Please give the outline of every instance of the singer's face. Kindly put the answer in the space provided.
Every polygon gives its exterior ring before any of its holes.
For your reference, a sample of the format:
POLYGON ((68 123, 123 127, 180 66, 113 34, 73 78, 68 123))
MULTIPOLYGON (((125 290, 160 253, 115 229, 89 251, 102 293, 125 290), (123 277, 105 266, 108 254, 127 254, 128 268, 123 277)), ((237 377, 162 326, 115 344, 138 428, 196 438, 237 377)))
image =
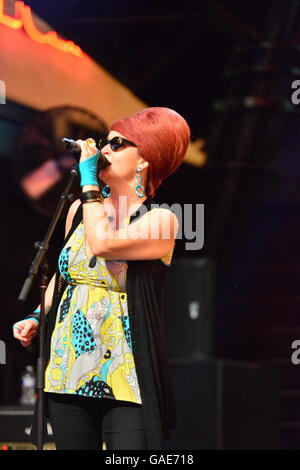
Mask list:
MULTIPOLYGON (((137 147, 131 146, 126 146, 121 148, 116 151, 112 150, 108 143, 106 146, 102 148, 101 153, 110 161, 111 165, 101 170, 99 176, 104 182, 108 184, 122 180, 123 182, 126 181, 129 183, 134 179, 136 175, 137 167, 141 167, 143 169, 148 166, 148 163, 139 155, 137 147)), ((126 139, 126 136, 116 131, 110 131, 107 137, 109 141, 114 137, 122 137, 126 139)))

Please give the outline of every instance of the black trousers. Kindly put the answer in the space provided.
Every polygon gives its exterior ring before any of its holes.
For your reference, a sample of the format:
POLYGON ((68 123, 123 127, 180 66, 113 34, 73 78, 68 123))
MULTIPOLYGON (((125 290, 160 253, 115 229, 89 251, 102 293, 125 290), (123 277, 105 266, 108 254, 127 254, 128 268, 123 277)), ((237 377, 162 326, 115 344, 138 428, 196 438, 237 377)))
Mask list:
POLYGON ((103 398, 91 398, 65 394, 47 393, 47 398, 50 421, 53 431, 55 445, 57 450, 101 450, 103 441, 105 442, 107 450, 142 450, 146 449, 146 442, 144 425, 142 413, 142 405, 132 403, 118 400, 103 398))

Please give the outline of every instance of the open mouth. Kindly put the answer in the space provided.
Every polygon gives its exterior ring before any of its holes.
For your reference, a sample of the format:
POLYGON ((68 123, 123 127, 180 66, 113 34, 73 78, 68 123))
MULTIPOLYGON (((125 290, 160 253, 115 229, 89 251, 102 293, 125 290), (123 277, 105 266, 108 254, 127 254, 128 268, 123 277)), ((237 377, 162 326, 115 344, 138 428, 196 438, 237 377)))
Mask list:
POLYGON ((103 169, 111 165, 111 161, 110 163, 109 161, 106 157, 101 154, 100 153, 99 163, 98 161, 99 169, 103 169))

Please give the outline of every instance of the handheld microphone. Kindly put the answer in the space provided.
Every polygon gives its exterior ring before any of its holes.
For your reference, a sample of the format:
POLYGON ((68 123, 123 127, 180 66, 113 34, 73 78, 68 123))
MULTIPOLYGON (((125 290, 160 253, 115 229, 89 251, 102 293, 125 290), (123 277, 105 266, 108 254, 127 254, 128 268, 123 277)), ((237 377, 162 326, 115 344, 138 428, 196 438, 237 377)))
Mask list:
MULTIPOLYGON (((73 154, 73 156, 77 159, 81 158, 80 157, 81 152, 81 148, 80 146, 75 140, 66 138, 61 139, 65 146, 67 150, 68 151, 73 154)), ((98 162, 98 168, 103 169, 112 164, 103 156, 101 152, 100 153, 100 154, 98 162)))
POLYGON ((75 140, 66 138, 63 138, 61 139, 65 146, 68 151, 74 154, 79 154, 79 157, 81 152, 81 148, 80 146, 75 140))

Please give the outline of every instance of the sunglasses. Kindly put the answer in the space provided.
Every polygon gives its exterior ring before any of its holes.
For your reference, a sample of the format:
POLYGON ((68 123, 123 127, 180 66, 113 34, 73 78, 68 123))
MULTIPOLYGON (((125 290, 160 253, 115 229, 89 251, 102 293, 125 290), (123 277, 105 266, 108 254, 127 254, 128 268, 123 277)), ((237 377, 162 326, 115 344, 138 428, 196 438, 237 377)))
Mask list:
POLYGON ((100 139, 98 145, 100 152, 108 143, 110 146, 111 150, 115 152, 124 147, 128 146, 132 146, 137 147, 134 143, 122 137, 118 137, 116 136, 109 140, 105 137, 100 139))

